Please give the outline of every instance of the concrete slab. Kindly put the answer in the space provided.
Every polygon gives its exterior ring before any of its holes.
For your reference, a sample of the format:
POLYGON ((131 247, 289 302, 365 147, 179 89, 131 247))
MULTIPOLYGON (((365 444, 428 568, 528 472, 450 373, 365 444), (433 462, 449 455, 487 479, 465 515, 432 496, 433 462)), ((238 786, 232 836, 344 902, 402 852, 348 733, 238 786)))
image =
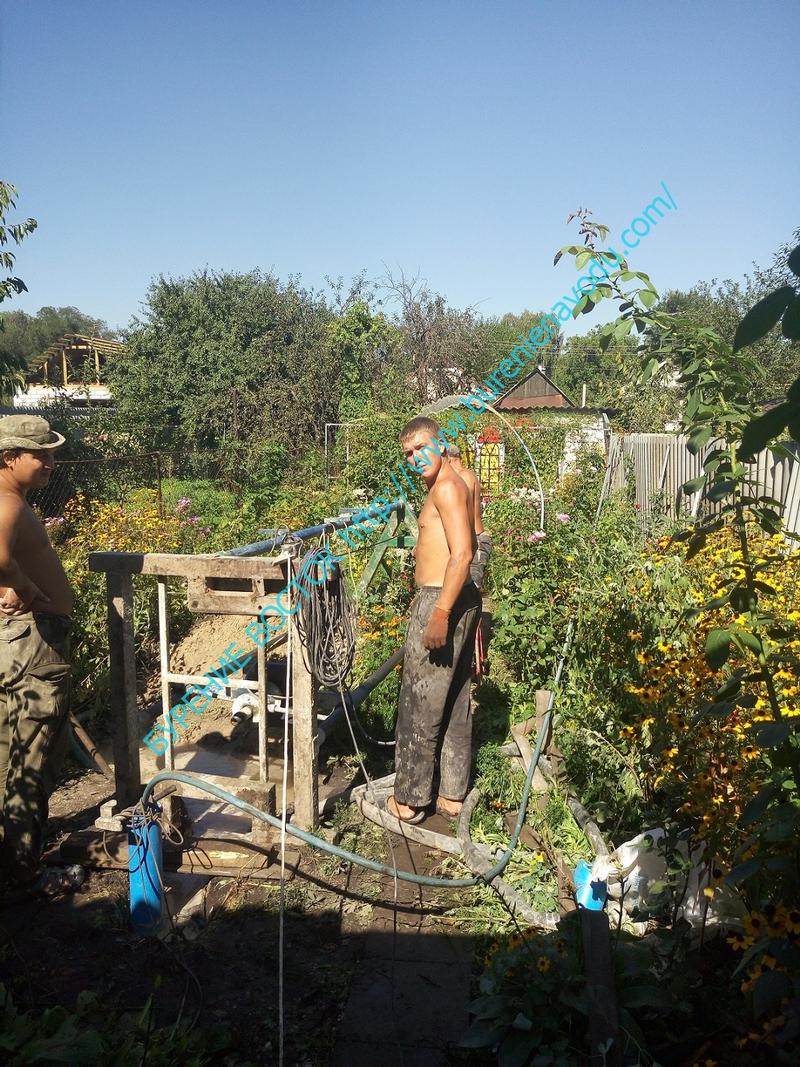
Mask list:
POLYGON ((470 968, 473 949, 472 939, 465 937, 451 936, 425 925, 423 919, 423 925, 418 926, 411 936, 407 930, 399 930, 395 940, 390 924, 384 929, 373 927, 365 940, 364 959, 380 959, 391 961, 393 950, 393 944, 396 939, 395 959, 410 962, 455 964, 470 968))

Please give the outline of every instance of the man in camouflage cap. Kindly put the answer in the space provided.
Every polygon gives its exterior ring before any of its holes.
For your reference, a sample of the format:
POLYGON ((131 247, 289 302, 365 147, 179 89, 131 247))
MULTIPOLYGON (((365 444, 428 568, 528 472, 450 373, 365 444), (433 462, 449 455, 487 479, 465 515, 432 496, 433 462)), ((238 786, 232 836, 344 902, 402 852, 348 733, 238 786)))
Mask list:
POLYGON ((41 868, 41 852, 49 802, 68 740, 70 685, 69 637, 73 598, 66 574, 39 518, 25 499, 29 491, 47 486, 54 466, 54 452, 66 440, 40 416, 13 415, 0 418, 0 791, 2 795, 2 820, 0 824, 0 882, 6 890, 30 890, 50 895, 72 890, 83 880, 81 868, 41 868))

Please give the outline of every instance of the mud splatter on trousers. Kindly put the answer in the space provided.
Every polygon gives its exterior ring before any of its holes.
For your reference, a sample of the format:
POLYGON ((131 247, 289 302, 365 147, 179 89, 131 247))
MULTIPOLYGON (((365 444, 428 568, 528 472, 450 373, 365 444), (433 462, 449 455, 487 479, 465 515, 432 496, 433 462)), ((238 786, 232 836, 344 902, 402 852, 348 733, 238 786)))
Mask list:
POLYGON ((416 808, 431 804, 437 759, 439 763, 439 794, 447 799, 462 800, 468 791, 471 761, 472 721, 470 696, 471 664, 475 632, 480 612, 480 594, 472 581, 467 581, 454 605, 450 616, 447 642, 444 647, 430 652, 423 647, 422 639, 441 588, 428 586, 420 588, 412 604, 407 633, 402 683, 398 711, 394 794, 398 802, 416 808))
POLYGON ((0 872, 11 881, 25 882, 38 871, 45 824, 48 816, 48 797, 55 787, 68 742, 70 691, 70 620, 67 616, 28 613, 17 617, 0 616, 0 789, 2 793, 2 818, 0 822, 0 872))

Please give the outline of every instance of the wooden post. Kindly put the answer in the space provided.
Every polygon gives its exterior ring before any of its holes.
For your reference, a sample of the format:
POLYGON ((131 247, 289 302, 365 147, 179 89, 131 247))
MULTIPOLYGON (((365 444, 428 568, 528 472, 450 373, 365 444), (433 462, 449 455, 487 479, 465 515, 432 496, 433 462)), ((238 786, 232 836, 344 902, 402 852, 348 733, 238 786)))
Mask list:
MULTIPOLYGON (((545 717, 551 693, 547 690, 537 690, 535 696, 535 706, 536 708, 535 721, 536 732, 537 736, 545 717)), ((550 745, 552 734, 552 722, 542 746, 542 753, 546 754, 550 745)))
MULTIPOLYGON (((294 810, 293 822, 302 829, 313 830, 318 827, 318 744, 316 714, 316 682, 307 667, 297 625, 297 614, 291 617, 291 685, 294 810)), ((300 572, 300 561, 292 559, 287 562, 295 575, 300 572)))
POLYGON ((114 733, 113 744, 116 800, 119 807, 124 807, 134 802, 141 793, 141 781, 139 755, 140 731, 137 709, 135 649, 133 622, 133 590, 131 574, 111 571, 107 577, 108 630, 111 680, 110 704, 114 733))
POLYGON ((580 908, 580 913, 589 1004, 590 1067, 618 1067, 622 1063, 611 945, 607 913, 580 908), (600 1051, 609 1044, 608 1052, 600 1051))

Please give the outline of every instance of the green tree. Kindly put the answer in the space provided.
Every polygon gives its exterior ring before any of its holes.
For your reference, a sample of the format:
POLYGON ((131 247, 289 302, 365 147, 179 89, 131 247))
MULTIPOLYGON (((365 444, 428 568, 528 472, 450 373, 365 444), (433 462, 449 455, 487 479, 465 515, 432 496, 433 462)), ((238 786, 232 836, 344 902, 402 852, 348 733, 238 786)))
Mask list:
MULTIPOLYGON (((519 314, 507 313, 500 317, 484 320, 483 326, 486 332, 490 361, 477 377, 483 377, 495 370, 499 362, 508 355, 512 348, 521 343, 520 338, 526 339, 531 329, 539 324, 546 313, 545 311, 530 311, 526 309, 519 314)), ((558 333, 548 345, 540 350, 540 362, 549 377, 563 350, 564 344, 564 337, 559 327, 558 333)))
POLYGON ((126 352, 109 364, 109 382, 117 399, 119 428, 131 434, 131 444, 194 449, 227 449, 237 462, 251 464, 254 449, 275 440, 291 455, 298 455, 311 443, 321 443, 325 421, 335 421, 339 406, 341 373, 326 328, 332 316, 324 300, 291 281, 283 285, 272 274, 214 272, 206 270, 183 279, 159 278, 150 285, 142 316, 134 321, 127 340, 126 352))
MULTIPOLYGON (((0 180, 0 303, 22 292, 27 291, 27 287, 22 279, 13 274, 16 255, 7 249, 11 240, 18 245, 37 228, 37 221, 31 218, 19 223, 6 223, 6 217, 9 210, 16 207, 16 187, 0 180)), ((0 348, 0 395, 12 394, 17 386, 22 383, 25 367, 24 361, 0 348)), ((0 316, 0 331, 4 330, 2 316, 0 316)))

